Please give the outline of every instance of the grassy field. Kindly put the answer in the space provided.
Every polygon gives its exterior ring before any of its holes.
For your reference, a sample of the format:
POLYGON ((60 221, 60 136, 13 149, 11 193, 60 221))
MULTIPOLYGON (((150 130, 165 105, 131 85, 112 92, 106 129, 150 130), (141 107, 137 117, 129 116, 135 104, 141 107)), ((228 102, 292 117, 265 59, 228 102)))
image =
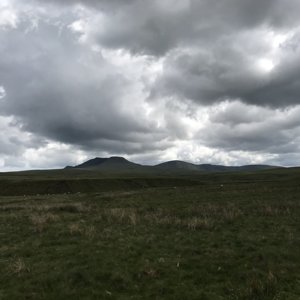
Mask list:
POLYGON ((127 176, 111 177, 93 173, 76 175, 65 172, 44 172, 0 174, 0 299, 207 299, 257 299, 300 300, 300 171, 288 170, 260 172, 256 174, 220 174, 167 177, 133 177, 127 176))

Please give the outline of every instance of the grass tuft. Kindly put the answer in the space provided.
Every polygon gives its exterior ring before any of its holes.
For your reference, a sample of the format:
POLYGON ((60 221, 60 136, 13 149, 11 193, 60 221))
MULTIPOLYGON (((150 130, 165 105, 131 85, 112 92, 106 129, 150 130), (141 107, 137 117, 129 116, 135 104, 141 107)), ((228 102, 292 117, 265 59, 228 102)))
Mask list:
POLYGON ((30 270, 25 263, 24 259, 20 258, 21 257, 16 257, 9 263, 8 270, 9 273, 15 275, 20 276, 25 273, 30 272, 30 270))
POLYGON ((59 218, 58 216, 50 213, 45 213, 43 214, 33 214, 29 216, 29 218, 33 226, 35 232, 41 233, 42 232, 48 227, 49 223, 53 222, 57 222, 59 218))
POLYGON ((194 217, 192 218, 186 222, 187 227, 191 230, 208 229, 212 228, 212 222, 205 218, 194 217))

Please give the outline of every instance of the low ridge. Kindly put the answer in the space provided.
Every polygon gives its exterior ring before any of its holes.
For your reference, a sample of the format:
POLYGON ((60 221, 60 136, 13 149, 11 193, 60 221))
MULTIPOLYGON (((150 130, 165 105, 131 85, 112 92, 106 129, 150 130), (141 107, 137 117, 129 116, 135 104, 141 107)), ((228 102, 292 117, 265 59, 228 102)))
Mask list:
POLYGON ((172 161, 168 161, 157 165, 154 167, 166 170, 170 170, 174 169, 179 170, 183 170, 198 171, 198 166, 194 164, 178 160, 174 160, 172 161))
POLYGON ((163 172, 207 172, 247 172, 263 170, 271 169, 276 168, 283 168, 281 167, 266 165, 256 165, 234 166, 227 166, 208 164, 195 164, 178 160, 164 162, 154 166, 146 166, 132 162, 123 157, 113 156, 108 158, 103 158, 97 157, 95 158, 73 167, 67 167, 65 168, 72 169, 95 170, 113 172, 150 172, 154 173, 163 172))

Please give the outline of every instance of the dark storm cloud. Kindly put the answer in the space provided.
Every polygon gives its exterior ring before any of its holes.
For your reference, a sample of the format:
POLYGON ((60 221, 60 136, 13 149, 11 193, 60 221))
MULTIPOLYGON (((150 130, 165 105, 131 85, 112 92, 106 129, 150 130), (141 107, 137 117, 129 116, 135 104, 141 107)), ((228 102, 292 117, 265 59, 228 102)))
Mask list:
POLYGON ((281 154, 284 153, 297 153, 300 149, 299 144, 300 124, 299 115, 300 111, 299 107, 294 108, 287 110, 277 110, 265 109, 255 106, 251 106, 239 102, 227 103, 224 108, 210 114, 209 124, 204 129, 199 131, 198 136, 206 146, 230 150, 255 151, 263 151, 267 153, 281 154))
MULTIPOLYGON (((7 156, 11 150, 16 157, 20 152, 12 149, 44 149, 44 166, 65 160, 64 154, 51 162, 47 158, 47 143, 59 142, 74 148, 74 161, 80 148, 84 153, 126 154, 152 161, 182 153, 187 157, 195 157, 192 151, 200 145, 219 152, 216 159, 220 162, 225 152, 238 151, 277 155, 279 160, 290 162, 283 154, 299 152, 300 136, 298 117, 300 100, 300 23, 298 15, 300 4, 299 0, 149 0, 71 0, 65 1, 53 0, 3 1, 7 14, 0 21, 0 115, 15 122, 16 131, 7 123, 0 124, 10 137, 0 136, 0 153, 7 156)), ((32 165, 37 166, 38 162, 32 159, 32 165)), ((238 161, 246 158, 245 153, 238 161)), ((56 152, 62 146, 55 146, 56 152)), ((211 155, 208 149, 207 158, 211 155)))
POLYGON ((258 43, 255 41, 256 35, 249 35, 248 45, 243 43, 242 36, 239 41, 239 35, 225 38, 215 42, 214 46, 199 50, 193 51, 178 50, 170 53, 165 62, 163 75, 158 78, 156 86, 153 89, 153 95, 157 97, 173 95, 178 97, 190 99, 203 104, 207 105, 229 99, 239 99, 246 103, 265 106, 283 107, 300 103, 300 50, 298 46, 298 35, 296 35, 290 40, 281 46, 279 56, 270 59, 270 63, 274 63, 274 70, 263 70, 264 66, 259 66, 260 59, 266 59, 263 52, 267 50, 263 46, 258 44, 256 49, 248 49, 250 43, 258 43))
POLYGON ((97 43, 102 47, 113 49, 124 49, 130 51, 135 55, 146 54, 165 58, 163 72, 152 89, 152 97, 177 97, 190 99, 199 103, 207 105, 229 99, 239 99, 246 103, 267 106, 282 107, 300 103, 300 85, 298 80, 300 72, 300 52, 297 46, 299 42, 297 34, 281 45, 281 52, 273 57, 270 45, 272 39, 266 40, 265 35, 271 32, 275 34, 287 33, 291 29, 295 29, 300 24, 297 12, 300 8, 300 2, 296 0, 279 1, 269 0, 167 0, 145 1, 138 0, 64 1, 49 0, 45 2, 63 5, 80 4, 94 9, 99 12, 98 16, 86 19, 91 25, 84 29, 84 34, 88 41, 97 43), (271 61, 274 65, 274 70, 267 74, 258 69, 257 63, 263 58, 271 61))
POLYGON ((98 9, 102 13, 100 18, 93 23, 93 28, 84 33, 103 47, 128 50, 135 54, 146 54, 163 57, 166 55, 163 72, 153 87, 153 96, 159 97, 163 96, 186 98, 207 105, 227 99, 239 99, 246 103, 266 106, 283 107, 299 103, 300 85, 298 80, 300 71, 299 63, 300 53, 297 47, 298 41, 297 34, 282 45, 281 53, 271 58, 270 41, 263 41, 266 32, 285 33, 299 25, 299 20, 296 12, 300 10, 300 2, 295 0, 281 1, 266 0, 262 1, 238 0, 205 0, 199 1, 177 0, 145 1, 136 0, 126 1, 115 1, 70 1, 66 3, 79 3, 98 9), (274 70, 268 74, 264 74, 257 65, 260 58, 270 59, 274 65, 274 70))
POLYGON ((151 1, 133 0, 99 0, 76 0, 64 1, 52 0, 44 1, 40 3, 48 2, 63 5, 80 4, 98 9, 102 14, 104 29, 98 28, 94 33, 100 44, 110 47, 130 49, 133 53, 146 53, 154 55, 163 55, 171 49, 175 47, 188 46, 196 41, 201 42, 218 39, 222 36, 226 36, 240 31, 252 29, 261 26, 278 29, 284 29, 298 24, 298 12, 300 8, 300 3, 296 0, 279 1, 269 0, 158 0, 151 1))
POLYGON ((164 133, 156 128, 155 123, 144 118, 143 106, 139 104, 134 105, 134 99, 124 99, 124 96, 130 93, 131 83, 102 57, 100 53, 94 53, 83 48, 66 28, 60 32, 56 26, 42 22, 37 30, 29 35, 24 34, 24 29, 2 32, 2 37, 6 41, 0 48, 0 82, 5 88, 7 95, 0 104, 1 114, 14 116, 24 130, 55 140, 66 143, 81 145, 113 151, 117 144, 124 152, 143 151, 147 148, 163 147, 164 142, 157 143, 165 138, 164 133), (144 138, 146 143, 140 146, 144 138), (154 142, 146 144, 149 139, 154 142), (22 44, 22 48, 17 46, 22 44))

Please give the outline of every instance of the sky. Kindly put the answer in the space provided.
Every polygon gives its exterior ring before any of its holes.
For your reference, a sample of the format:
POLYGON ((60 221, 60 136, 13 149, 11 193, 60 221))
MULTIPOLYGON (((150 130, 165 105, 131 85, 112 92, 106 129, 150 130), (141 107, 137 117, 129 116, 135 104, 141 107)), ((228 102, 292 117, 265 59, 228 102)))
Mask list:
POLYGON ((153 164, 176 159, 200 164, 207 163, 228 165, 267 164, 290 166, 300 166, 300 0, 53 0, 0 0, 0 171, 53 168, 61 168, 67 165, 75 165, 93 157, 123 156, 137 163, 153 164))

